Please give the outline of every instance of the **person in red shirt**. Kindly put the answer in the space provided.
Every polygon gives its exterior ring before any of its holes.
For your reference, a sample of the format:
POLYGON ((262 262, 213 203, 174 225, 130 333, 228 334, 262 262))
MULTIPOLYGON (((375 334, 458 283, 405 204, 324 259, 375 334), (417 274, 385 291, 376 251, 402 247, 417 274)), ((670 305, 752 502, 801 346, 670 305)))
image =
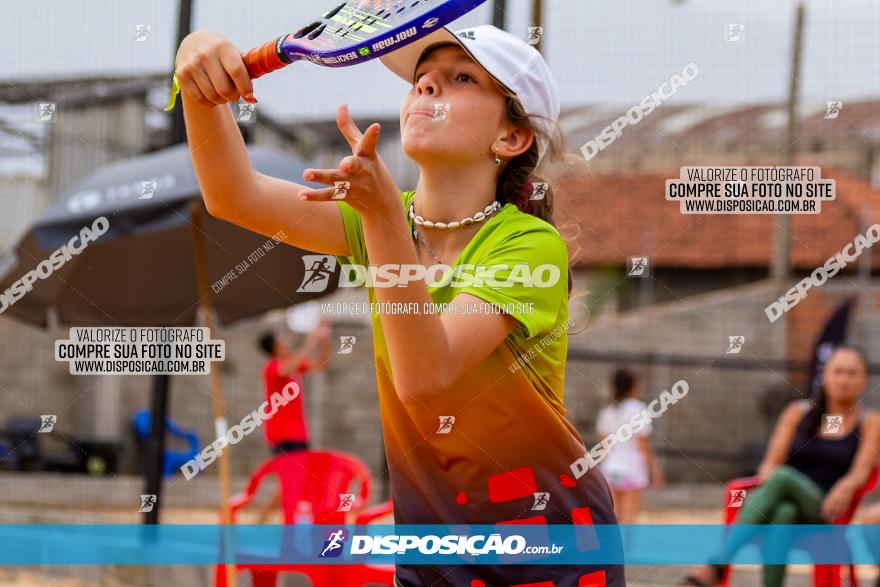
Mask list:
MULTIPOLYGON (((295 382, 299 387, 300 392, 295 399, 280 407, 275 415, 264 423, 264 434, 273 454, 279 455, 309 448, 309 436, 303 401, 303 377, 311 373, 323 370, 329 362, 330 327, 323 319, 320 324, 306 336, 304 343, 298 348, 294 349, 294 342, 290 333, 280 330, 266 332, 259 338, 258 345, 269 358, 264 366, 263 375, 265 387, 265 397, 268 402, 274 393, 281 393, 282 389, 291 382, 295 382), (320 354, 316 360, 311 357, 317 346, 320 354)), ((280 490, 262 510, 259 517, 259 523, 265 522, 271 513, 280 503, 280 490)))

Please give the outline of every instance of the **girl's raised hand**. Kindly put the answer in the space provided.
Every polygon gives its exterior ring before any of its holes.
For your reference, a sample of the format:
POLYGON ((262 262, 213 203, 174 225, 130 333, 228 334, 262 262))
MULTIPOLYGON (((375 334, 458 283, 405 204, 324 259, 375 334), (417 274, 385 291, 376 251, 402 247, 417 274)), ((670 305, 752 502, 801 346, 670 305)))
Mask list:
POLYGON ((211 107, 236 101, 242 96, 247 102, 256 103, 253 93, 253 85, 238 49, 221 35, 208 31, 196 31, 188 35, 181 44, 176 57, 175 73, 182 92, 201 105, 211 107))
POLYGON ((302 175, 305 180, 331 185, 327 188, 301 190, 298 195, 301 199, 309 201, 344 201, 363 214, 383 214, 390 206, 400 206, 399 191, 393 178, 378 153, 377 148, 380 131, 379 123, 371 124, 363 134, 351 118, 346 103, 337 108, 337 125, 352 149, 352 155, 342 159, 337 169, 306 169, 302 175))

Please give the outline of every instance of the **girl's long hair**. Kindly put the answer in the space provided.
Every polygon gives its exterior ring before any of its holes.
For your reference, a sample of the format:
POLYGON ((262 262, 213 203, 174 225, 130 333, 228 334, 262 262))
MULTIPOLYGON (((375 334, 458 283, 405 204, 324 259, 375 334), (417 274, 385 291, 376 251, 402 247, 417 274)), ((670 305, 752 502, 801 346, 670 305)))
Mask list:
MULTIPOLYGON (((810 399, 812 405, 803 418, 801 425, 804 432, 810 437, 817 435, 821 425, 823 416, 826 412, 828 403, 827 398, 827 391, 823 383, 816 388, 810 399)), ((867 371, 867 361, 865 353, 859 348, 847 343, 835 346, 832 355, 840 350, 850 350, 858 355, 866 371, 867 371)), ((829 356, 828 363, 831 357, 829 356)))
MULTIPOLYGON (((496 190, 496 198, 502 205, 509 202, 517 206, 521 211, 535 216, 556 227, 553 217, 555 196, 552 179, 563 172, 569 172, 574 169, 586 171, 586 163, 584 159, 575 154, 568 152, 563 134, 557 122, 537 114, 527 113, 517 96, 502 86, 497 86, 506 99, 506 115, 515 126, 527 128, 533 131, 535 138, 528 150, 507 162, 500 175, 496 190), (530 199, 536 182, 544 182, 548 185, 543 199, 530 199), (546 139, 548 148, 538 169, 538 136, 546 139), (543 125, 539 126, 535 122, 539 117, 548 123, 552 129, 549 133, 543 125)), ((572 283, 572 275, 570 264, 568 270, 568 292, 571 297, 572 283)))
POLYGON ((617 368, 611 378, 612 390, 611 403, 616 406, 631 396, 632 391, 636 384, 636 377, 631 371, 625 368, 617 368))

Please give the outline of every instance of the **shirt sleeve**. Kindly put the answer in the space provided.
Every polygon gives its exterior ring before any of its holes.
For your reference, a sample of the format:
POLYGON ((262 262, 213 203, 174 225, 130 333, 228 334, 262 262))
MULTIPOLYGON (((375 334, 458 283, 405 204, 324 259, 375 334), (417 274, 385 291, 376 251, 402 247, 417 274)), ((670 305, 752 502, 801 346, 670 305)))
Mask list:
POLYGON ((278 359, 272 358, 266 362, 263 372, 263 380, 268 392, 278 379, 278 359))
POLYGON ((357 211, 349 205, 341 201, 337 201, 343 223, 345 235, 351 254, 349 257, 338 256, 337 259, 342 264, 368 265, 363 232, 363 223, 357 211))
MULTIPOLYGON (((639 401, 632 401, 629 407, 629 412, 627 416, 627 421, 629 421, 642 410, 646 409, 647 405, 643 402, 639 401)), ((644 426, 637 434, 638 437, 648 437, 652 434, 653 430, 650 417, 646 417, 644 426)))
POLYGON ((604 437, 613 432, 613 427, 611 423, 611 409, 607 407, 601 410, 598 417, 596 427, 597 432, 600 437, 604 437))
MULTIPOLYGON (((348 204, 342 201, 336 201, 341 214, 346 239, 351 252, 350 256, 336 256, 338 262, 343 265, 349 264, 367 266, 369 265, 369 261, 364 237, 363 224, 362 220, 358 212, 348 204)), ((401 191, 399 194, 402 206, 403 205, 409 192, 401 191)))
POLYGON ((552 330, 559 322, 563 304, 567 304, 568 286, 568 253, 565 243, 553 226, 545 222, 537 221, 515 231, 508 235, 479 261, 480 269, 473 272, 473 276, 483 276, 483 280, 474 279, 472 283, 459 289, 459 293, 468 293, 500 307, 518 321, 527 339, 552 330))

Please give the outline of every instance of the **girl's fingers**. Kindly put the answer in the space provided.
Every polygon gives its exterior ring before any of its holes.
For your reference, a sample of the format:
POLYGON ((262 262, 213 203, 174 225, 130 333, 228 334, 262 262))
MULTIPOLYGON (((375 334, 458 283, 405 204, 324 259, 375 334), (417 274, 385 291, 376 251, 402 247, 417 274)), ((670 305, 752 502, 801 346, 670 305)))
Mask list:
POLYGON ((309 189, 303 190, 298 193, 298 197, 302 200, 313 201, 336 201, 345 199, 345 191, 344 186, 338 189, 334 185, 333 187, 314 189, 309 189))
POLYGON ((253 96, 253 83, 248 73, 240 54, 233 48, 228 52, 221 52, 220 57, 221 63, 234 84, 238 92, 242 97, 253 96))
POLYGON ((209 103, 216 105, 223 103, 222 98, 217 94, 211 81, 207 74, 198 68, 194 67, 191 72, 191 77, 195 82, 200 92, 209 103))
POLYGON ((337 169, 306 169, 303 174, 303 178, 307 181, 312 181, 320 183, 332 183, 336 181, 344 181, 346 174, 337 169))
POLYGON ((339 166, 339 170, 343 175, 342 179, 352 176, 362 174, 366 169, 364 160, 354 156, 349 156, 342 159, 339 166))
POLYGON ((178 75, 178 82, 181 88, 182 92, 189 96, 199 104, 205 106, 214 106, 214 104, 207 99, 193 77, 189 75, 178 75))
POLYGON ((206 70, 211 80, 213 87, 224 103, 237 101, 239 97, 239 93, 229 74, 219 59, 209 59, 206 65, 206 70))
POLYGON ((306 169, 303 174, 304 180, 322 183, 331 183, 337 181, 342 181, 349 180, 352 176, 362 174, 366 169, 363 160, 353 156, 347 156, 341 160, 338 169, 306 169))
POLYGON ((357 156, 370 157, 375 156, 380 132, 380 127, 379 123, 374 123, 367 129, 358 144, 354 149, 354 154, 357 156))
POLYGON ((340 130, 352 149, 354 149, 363 135, 351 118, 346 104, 341 104, 337 109, 337 124, 340 130))

